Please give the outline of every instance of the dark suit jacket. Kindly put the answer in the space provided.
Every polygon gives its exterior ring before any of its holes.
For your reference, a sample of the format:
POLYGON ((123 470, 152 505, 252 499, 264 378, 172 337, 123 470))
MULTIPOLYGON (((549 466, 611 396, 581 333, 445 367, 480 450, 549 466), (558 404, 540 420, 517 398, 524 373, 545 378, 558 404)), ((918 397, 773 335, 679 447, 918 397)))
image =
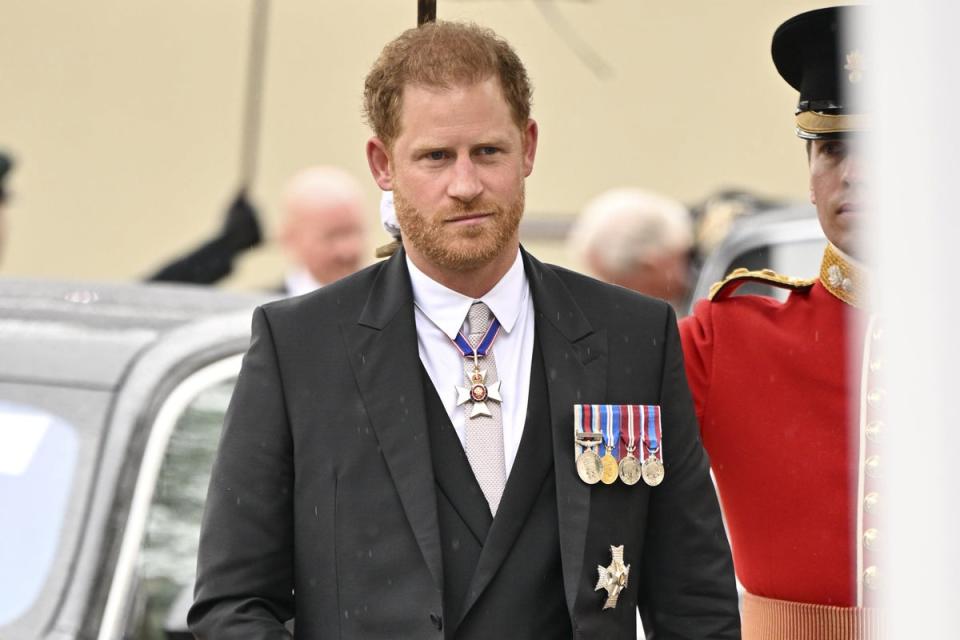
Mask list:
MULTIPOLYGON (((442 638, 444 577, 435 480, 425 416, 424 382, 419 363, 411 286, 402 253, 309 295, 270 303, 254 313, 252 341, 229 409, 211 482, 201 536, 196 597, 190 616, 191 627, 200 638, 287 638, 281 621, 295 616, 298 638, 442 638)), ((524 252, 524 263, 534 302, 536 335, 542 354, 549 400, 563 588, 575 638, 636 638, 633 607, 638 605, 650 638, 739 638, 739 622, 731 559, 685 379, 675 317, 669 305, 539 262, 524 252), (661 404, 666 478, 660 486, 584 485, 575 472, 572 405, 576 403, 661 404), (616 609, 603 611, 604 592, 594 592, 598 566, 610 563, 610 546, 622 544, 631 569, 629 585, 616 609)), ((523 526, 513 526, 511 534, 488 540, 461 617, 493 590, 512 588, 494 579, 523 526)), ((537 593, 516 593, 508 595, 537 603, 537 593)))

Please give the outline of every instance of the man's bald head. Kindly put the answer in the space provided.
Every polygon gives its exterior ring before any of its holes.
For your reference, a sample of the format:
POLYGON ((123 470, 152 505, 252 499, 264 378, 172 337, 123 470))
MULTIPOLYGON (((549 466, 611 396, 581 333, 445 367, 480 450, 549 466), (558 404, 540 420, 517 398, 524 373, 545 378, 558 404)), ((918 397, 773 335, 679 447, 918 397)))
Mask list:
POLYGON ((692 221, 689 212, 682 204, 664 196, 634 188, 619 188, 606 191, 591 200, 584 209, 571 232, 569 240, 570 248, 575 257, 600 279, 670 301, 679 306, 688 290, 689 253, 693 242, 692 221))
POLYGON ((328 284, 357 270, 362 266, 362 256, 366 243, 366 205, 363 193, 358 183, 350 174, 336 167, 318 166, 305 169, 291 179, 284 191, 282 204, 284 215, 280 237, 281 244, 291 261, 307 270, 317 282, 328 284))

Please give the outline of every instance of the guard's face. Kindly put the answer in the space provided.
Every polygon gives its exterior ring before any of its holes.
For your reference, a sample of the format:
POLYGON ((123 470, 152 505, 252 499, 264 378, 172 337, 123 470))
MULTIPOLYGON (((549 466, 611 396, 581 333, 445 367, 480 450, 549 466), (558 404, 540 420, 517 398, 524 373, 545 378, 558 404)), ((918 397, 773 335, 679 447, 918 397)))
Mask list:
POLYGON ((514 122, 498 81, 492 77, 477 84, 443 89, 407 85, 403 95, 399 135, 389 150, 375 137, 368 145, 368 159, 379 187, 394 190, 395 206, 405 248, 415 264, 429 274, 432 269, 459 272, 475 269, 498 259, 513 258, 518 244, 518 227, 524 206, 524 180, 532 171, 537 139, 537 126, 531 119, 522 131, 514 122))
POLYGON ((810 199, 817 209, 819 221, 827 239, 848 255, 858 256, 859 230, 863 214, 863 190, 859 152, 853 140, 843 139, 812 140, 809 162, 810 172, 810 199))

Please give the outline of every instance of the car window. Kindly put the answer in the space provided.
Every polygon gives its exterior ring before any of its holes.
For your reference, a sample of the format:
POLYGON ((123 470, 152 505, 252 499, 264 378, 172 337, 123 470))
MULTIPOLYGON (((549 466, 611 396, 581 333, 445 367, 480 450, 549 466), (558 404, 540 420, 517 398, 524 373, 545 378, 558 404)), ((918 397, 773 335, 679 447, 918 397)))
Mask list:
POLYGON ((79 450, 79 440, 74 426, 51 414, 30 406, 0 401, 0 512, 5 520, 16 525, 0 527, 0 628, 27 612, 37 599, 47 579, 56 557, 65 518, 79 450))
POLYGON ((174 602, 181 593, 191 589, 194 582, 200 523, 210 475, 225 412, 236 381, 235 377, 202 389, 186 406, 178 417, 167 446, 156 482, 149 511, 137 570, 138 580, 134 626, 138 627, 134 636, 148 640, 164 638, 163 630, 174 602))
POLYGON ((93 498, 91 489, 100 464, 105 421, 110 412, 111 398, 109 391, 94 387, 76 388, 9 380, 4 369, 5 360, 0 358, 0 491, 0 612, 0 639, 41 637, 50 624, 75 573, 75 568, 93 498))
MULTIPOLYGON (((824 248, 827 242, 820 227, 815 208, 807 203, 799 203, 739 218, 721 243, 704 258, 691 299, 691 309, 698 301, 708 297, 712 286, 723 279, 734 270, 740 268, 751 270, 771 269, 785 275, 798 278, 813 278, 817 276, 824 248)), ((760 294, 784 299, 788 292, 780 289, 749 283, 740 287, 735 295, 760 294)))

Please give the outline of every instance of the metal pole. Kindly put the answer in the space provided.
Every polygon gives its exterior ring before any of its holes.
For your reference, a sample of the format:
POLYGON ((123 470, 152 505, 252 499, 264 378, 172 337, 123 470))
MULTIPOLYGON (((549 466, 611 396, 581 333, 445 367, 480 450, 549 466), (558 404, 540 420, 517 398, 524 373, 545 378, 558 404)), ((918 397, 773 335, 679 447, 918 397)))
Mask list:
POLYGON ((239 189, 241 193, 247 192, 255 179, 258 159, 261 109, 263 94, 263 84, 268 27, 268 14, 269 0, 253 0, 250 30, 250 39, 246 86, 241 136, 241 148, 239 174, 239 189))
POLYGON ((419 27, 428 22, 436 22, 436 0, 418 0, 418 11, 417 26, 419 27))

